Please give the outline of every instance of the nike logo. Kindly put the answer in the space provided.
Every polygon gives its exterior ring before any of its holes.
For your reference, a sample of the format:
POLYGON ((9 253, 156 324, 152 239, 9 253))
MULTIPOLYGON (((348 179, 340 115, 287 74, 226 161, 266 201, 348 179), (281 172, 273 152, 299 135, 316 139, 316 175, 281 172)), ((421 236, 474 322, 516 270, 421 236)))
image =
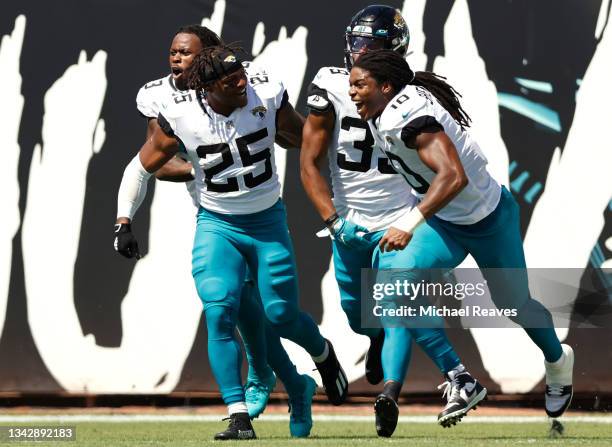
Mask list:
POLYGON ((475 387, 476 382, 471 382, 473 383, 469 383, 465 384, 464 389, 465 392, 468 397, 469 397, 473 394, 475 387))

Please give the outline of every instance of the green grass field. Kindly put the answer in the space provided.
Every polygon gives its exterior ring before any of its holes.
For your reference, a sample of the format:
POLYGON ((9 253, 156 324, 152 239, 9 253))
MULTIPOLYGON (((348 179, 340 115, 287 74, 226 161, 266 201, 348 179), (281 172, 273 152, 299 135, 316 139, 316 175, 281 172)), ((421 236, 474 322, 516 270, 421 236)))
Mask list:
MULTIPOLYGON (((241 441, 249 445, 274 446, 362 446, 389 445, 475 447, 479 446, 538 445, 612 446, 612 423, 565 422, 565 434, 562 438, 552 439, 548 436, 549 425, 545 423, 464 423, 450 429, 443 429, 435 424, 423 423, 401 423, 391 439, 377 438, 372 422, 315 422, 310 439, 291 439, 288 435, 287 421, 256 421, 254 426, 259 439, 255 441, 241 441)), ((93 446, 105 447, 114 446, 195 446, 220 445, 225 443, 211 441, 214 433, 224 428, 227 422, 147 422, 135 423, 89 422, 66 425, 76 425, 77 440, 60 442, 10 442, 2 445, 19 445, 93 446)), ((29 425, 20 422, 19 426, 29 425)))

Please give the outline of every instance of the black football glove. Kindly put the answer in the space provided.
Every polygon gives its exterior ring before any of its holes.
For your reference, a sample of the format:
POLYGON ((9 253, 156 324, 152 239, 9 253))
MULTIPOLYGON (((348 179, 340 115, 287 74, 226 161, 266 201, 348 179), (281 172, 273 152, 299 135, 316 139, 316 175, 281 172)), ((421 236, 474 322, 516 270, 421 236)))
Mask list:
POLYGON ((124 224, 116 224, 115 229, 114 248, 117 252, 125 257, 140 259, 141 255, 139 251, 137 240, 131 231, 131 224, 124 224))

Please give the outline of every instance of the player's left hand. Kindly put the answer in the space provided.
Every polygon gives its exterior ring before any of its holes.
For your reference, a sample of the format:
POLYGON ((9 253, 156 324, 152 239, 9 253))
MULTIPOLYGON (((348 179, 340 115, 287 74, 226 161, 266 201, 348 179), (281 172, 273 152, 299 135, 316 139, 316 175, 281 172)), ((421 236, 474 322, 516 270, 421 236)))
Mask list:
POLYGON ((405 232, 393 227, 390 227, 380 240, 379 245, 380 250, 383 252, 397 251, 402 250, 407 246, 412 237, 412 233, 405 232))

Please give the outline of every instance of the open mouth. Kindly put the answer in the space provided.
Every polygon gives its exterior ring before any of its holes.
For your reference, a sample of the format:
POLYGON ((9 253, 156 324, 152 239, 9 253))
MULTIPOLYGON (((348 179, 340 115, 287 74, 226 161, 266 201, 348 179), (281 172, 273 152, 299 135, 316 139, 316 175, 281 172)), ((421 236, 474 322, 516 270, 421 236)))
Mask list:
POLYGON ((172 74, 176 77, 182 74, 183 73, 183 69, 177 66, 172 66, 171 69, 172 74))
POLYGON ((355 102, 355 107, 356 105, 357 111, 360 115, 363 109, 364 105, 364 103, 362 102, 355 102))

